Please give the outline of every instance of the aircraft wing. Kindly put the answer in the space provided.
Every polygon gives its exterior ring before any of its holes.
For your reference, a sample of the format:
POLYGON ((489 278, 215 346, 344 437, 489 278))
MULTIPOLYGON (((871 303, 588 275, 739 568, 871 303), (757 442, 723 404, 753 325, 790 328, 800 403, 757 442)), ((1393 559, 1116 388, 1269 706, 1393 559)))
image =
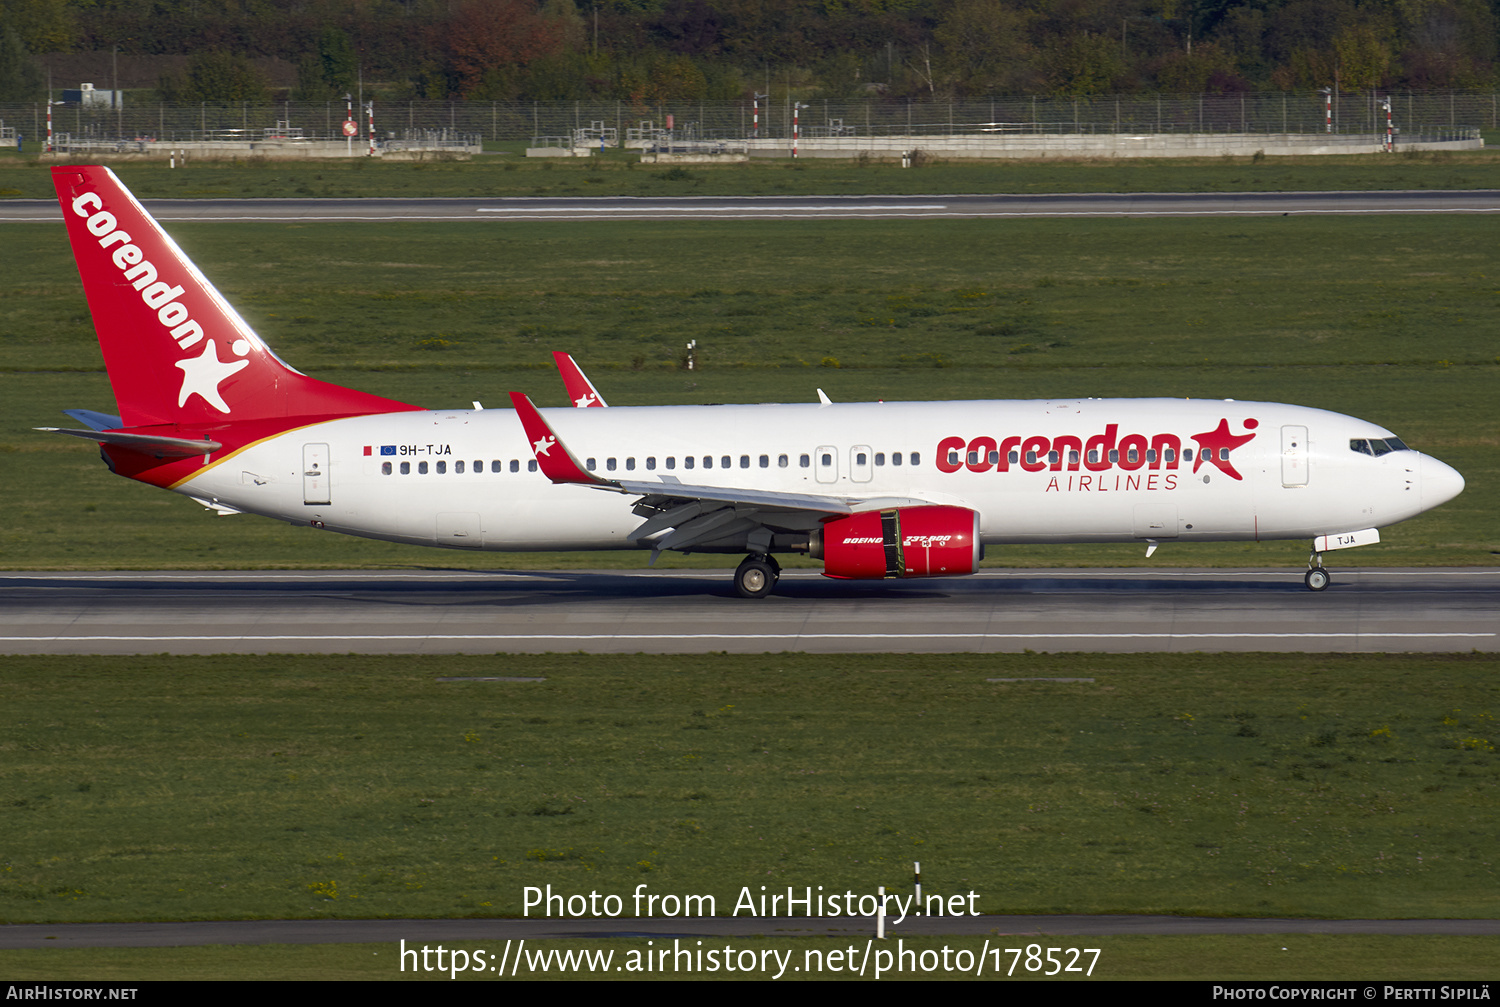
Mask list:
POLYGON ((933 501, 904 497, 864 497, 786 492, 751 488, 684 484, 671 476, 661 475, 659 481, 607 479, 587 470, 557 436, 528 397, 521 393, 510 393, 541 471, 554 483, 578 485, 640 497, 634 512, 647 520, 630 534, 633 540, 642 541, 671 528, 673 533, 653 543, 654 549, 681 548, 763 527, 789 529, 814 527, 822 518, 883 509, 927 505, 933 501))

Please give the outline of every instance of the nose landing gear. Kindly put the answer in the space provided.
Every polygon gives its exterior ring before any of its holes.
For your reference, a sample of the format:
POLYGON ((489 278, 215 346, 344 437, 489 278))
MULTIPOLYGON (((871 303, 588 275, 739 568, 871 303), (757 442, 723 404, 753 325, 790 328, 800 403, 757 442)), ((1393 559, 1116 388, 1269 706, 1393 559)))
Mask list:
POLYGON ((1306 587, 1310 590, 1317 592, 1325 590, 1331 582, 1331 574, 1322 566, 1320 554, 1315 549, 1311 552, 1308 562, 1309 567, 1304 579, 1306 587))
POLYGON ((773 591, 781 572, 779 565, 770 554, 751 554, 744 559, 735 572, 734 581, 738 593, 743 597, 753 599, 765 598, 773 591))

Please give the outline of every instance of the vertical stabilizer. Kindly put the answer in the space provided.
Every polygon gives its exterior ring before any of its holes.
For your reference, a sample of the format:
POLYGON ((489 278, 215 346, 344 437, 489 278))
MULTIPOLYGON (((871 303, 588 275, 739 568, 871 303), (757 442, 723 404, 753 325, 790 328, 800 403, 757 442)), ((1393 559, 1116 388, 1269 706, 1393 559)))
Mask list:
POLYGON ((346 416, 412 410, 413 406, 318 381, 284 364, 261 340, 109 169, 101 166, 57 166, 51 171, 116 400, 125 426, 180 425, 216 425, 234 421, 346 416))

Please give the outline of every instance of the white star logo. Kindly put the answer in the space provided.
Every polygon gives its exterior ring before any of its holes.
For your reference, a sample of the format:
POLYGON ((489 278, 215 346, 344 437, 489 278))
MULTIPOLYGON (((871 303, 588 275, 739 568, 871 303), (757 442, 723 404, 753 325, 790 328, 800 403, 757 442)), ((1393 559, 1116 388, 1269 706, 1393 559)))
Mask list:
POLYGON ((191 395, 196 394, 216 410, 224 414, 230 414, 230 409, 219 392, 219 384, 248 365, 249 360, 241 360, 225 363, 218 359, 215 340, 210 339, 200 357, 181 360, 175 363, 185 373, 179 397, 179 408, 183 407, 191 395))
POLYGON ((548 435, 533 443, 533 450, 535 454, 542 456, 548 456, 551 447, 556 444, 556 439, 548 435))
POLYGON ((575 407, 582 408, 592 406, 595 402, 597 397, 595 393, 589 392, 574 401, 575 407))

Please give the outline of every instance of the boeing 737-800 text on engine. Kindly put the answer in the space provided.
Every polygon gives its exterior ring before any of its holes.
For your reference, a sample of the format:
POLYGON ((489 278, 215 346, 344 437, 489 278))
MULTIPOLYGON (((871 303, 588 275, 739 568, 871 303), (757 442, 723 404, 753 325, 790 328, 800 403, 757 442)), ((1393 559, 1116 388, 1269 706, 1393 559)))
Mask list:
MULTIPOLYGON (((985 544, 1084 542, 1159 542, 1308 539, 1314 544, 1305 583, 1316 591, 1328 586, 1322 551, 1379 541, 1377 528, 1412 517, 1459 494, 1463 477, 1374 424, 1312 407, 1236 401, 1123 399, 834 404, 709 406, 539 409, 513 392, 514 410, 429 410, 318 381, 286 365, 267 347, 106 167, 53 167, 55 183, 120 414, 70 410, 85 428, 58 431, 96 440, 113 472, 187 495, 221 513, 252 513, 344 533, 410 544, 487 550, 651 549, 746 553, 734 579, 740 593, 755 598, 771 592, 779 572, 774 553, 801 552, 823 561, 825 575, 838 578, 917 577, 973 573, 985 544)), ((576 406, 603 406, 603 400, 566 353, 557 358, 576 406)))

